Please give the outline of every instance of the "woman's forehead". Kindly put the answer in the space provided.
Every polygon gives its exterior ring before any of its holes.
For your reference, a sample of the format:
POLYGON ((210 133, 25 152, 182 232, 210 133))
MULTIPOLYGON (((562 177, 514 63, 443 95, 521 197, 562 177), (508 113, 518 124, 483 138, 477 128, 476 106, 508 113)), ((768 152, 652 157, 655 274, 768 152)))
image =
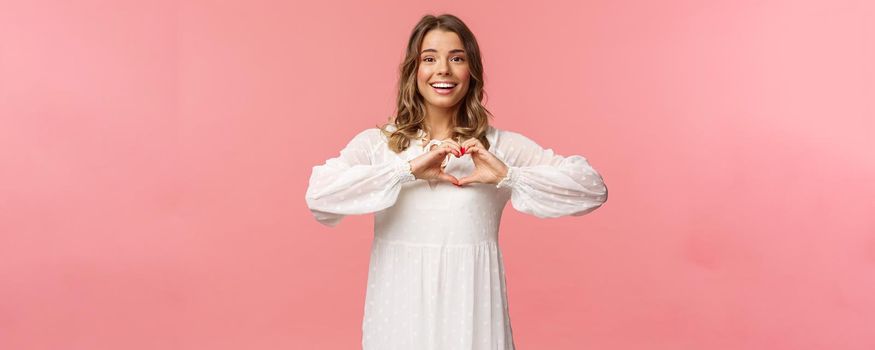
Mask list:
POLYGON ((464 52, 462 42, 458 35, 454 32, 441 30, 432 30, 427 33, 423 39, 421 48, 420 49, 420 53, 425 52, 447 52, 454 51, 452 52, 460 51, 464 52))

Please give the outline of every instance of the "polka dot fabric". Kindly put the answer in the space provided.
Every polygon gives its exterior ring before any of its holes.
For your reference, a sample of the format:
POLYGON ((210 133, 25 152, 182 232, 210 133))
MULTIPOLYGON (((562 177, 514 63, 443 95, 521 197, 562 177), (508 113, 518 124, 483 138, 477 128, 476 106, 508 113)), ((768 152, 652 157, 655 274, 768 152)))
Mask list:
MULTIPOLYGON (((542 218, 584 215, 601 206, 607 199, 607 189, 601 177, 582 155, 560 156, 518 133, 490 127, 486 135, 491 144, 489 150, 511 168, 508 174, 499 184, 470 184, 460 188, 446 182, 429 183, 413 178, 408 161, 427 151, 420 139, 414 140, 406 150, 397 155, 387 147, 386 140, 378 128, 367 129, 356 135, 341 151, 339 156, 313 168, 306 195, 307 203, 316 220, 328 226, 335 226, 347 215, 374 213, 374 238, 372 242, 362 328, 362 346, 364 350, 420 349, 425 350, 506 350, 514 348, 507 298, 504 265, 498 241, 499 225, 503 209, 509 200, 516 210, 542 218)), ((474 170, 470 154, 458 158, 450 155, 444 171, 460 178, 474 170)))

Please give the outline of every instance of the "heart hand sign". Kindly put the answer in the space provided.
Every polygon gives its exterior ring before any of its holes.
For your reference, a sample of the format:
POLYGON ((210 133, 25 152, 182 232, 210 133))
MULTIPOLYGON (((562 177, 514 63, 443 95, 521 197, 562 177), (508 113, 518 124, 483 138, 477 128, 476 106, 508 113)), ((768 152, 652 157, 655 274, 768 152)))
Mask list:
POLYGON ((458 186, 463 186, 470 183, 475 183, 496 184, 506 176, 508 169, 507 165, 496 157, 486 149, 478 139, 472 138, 461 143, 461 154, 471 154, 474 165, 474 169, 473 173, 458 180, 458 186))
POLYGON ((438 180, 447 181, 457 185, 459 180, 455 177, 444 172, 445 167, 448 154, 452 154, 457 157, 462 156, 458 149, 448 142, 444 142, 438 147, 433 147, 427 152, 417 157, 410 161, 411 167, 411 171, 416 179, 422 179, 427 180, 431 183, 432 180, 438 180))

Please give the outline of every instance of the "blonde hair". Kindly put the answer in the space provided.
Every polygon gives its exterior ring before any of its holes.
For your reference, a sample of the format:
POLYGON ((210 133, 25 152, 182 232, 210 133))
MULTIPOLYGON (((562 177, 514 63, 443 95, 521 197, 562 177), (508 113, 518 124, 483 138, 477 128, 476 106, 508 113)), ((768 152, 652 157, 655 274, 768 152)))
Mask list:
POLYGON ((410 140, 417 137, 420 130, 424 130, 425 110, 424 99, 417 89, 417 76, 421 44, 427 32, 437 29, 454 32, 459 36, 467 53, 471 83, 466 94, 460 102, 458 112, 454 117, 451 139, 463 139, 477 138, 488 150, 490 146, 485 134, 489 127, 489 117, 493 117, 482 103, 485 94, 481 54, 475 37, 466 25, 456 16, 449 14, 443 14, 438 16, 428 15, 423 16, 411 32, 404 61, 400 64, 400 74, 398 82, 398 92, 395 114, 388 123, 378 127, 388 139, 388 147, 397 154, 410 146, 410 140), (394 130, 387 129, 391 123, 395 126, 394 130))

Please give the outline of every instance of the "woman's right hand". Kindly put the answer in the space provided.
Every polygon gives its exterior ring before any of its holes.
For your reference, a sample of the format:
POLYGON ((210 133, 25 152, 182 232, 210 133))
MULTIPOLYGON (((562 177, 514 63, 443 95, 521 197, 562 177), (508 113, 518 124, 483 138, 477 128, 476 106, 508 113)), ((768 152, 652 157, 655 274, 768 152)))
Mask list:
POLYGON ((411 171, 416 179, 433 180, 440 180, 450 182, 458 186, 458 179, 455 177, 444 172, 442 165, 448 154, 452 154, 458 157, 462 156, 458 146, 453 140, 445 140, 440 146, 434 147, 427 152, 409 161, 411 166, 411 171))

